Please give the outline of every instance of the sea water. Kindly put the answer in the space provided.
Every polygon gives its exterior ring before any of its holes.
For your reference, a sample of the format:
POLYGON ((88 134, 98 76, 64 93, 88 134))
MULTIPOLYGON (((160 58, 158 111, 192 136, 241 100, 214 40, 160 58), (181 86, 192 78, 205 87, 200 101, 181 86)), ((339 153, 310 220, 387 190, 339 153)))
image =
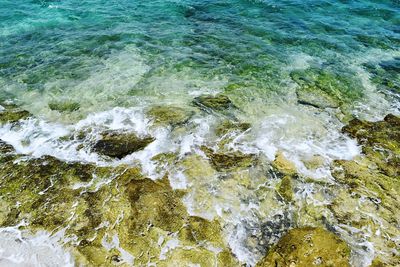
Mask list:
MULTIPOLYGON (((232 250, 241 262, 252 265, 262 256, 263 249, 242 247, 240 241, 248 235, 247 224, 258 223, 259 219, 251 210, 260 210, 256 204, 245 207, 227 196, 236 192, 223 192, 204 206, 201 200, 203 183, 186 176, 179 166, 159 169, 151 160, 156 154, 173 152, 183 156, 191 153, 202 155, 199 146, 219 141, 212 131, 226 117, 216 113, 206 114, 196 113, 183 131, 176 133, 169 127, 154 127, 146 112, 151 106, 168 105, 193 108, 192 101, 198 95, 223 93, 231 99, 237 108, 232 114, 236 119, 250 123, 251 128, 233 139, 228 149, 261 155, 266 164, 271 162, 279 150, 294 163, 299 173, 331 183, 330 164, 334 159, 351 159, 360 154, 360 148, 355 141, 340 132, 345 117, 378 120, 388 113, 400 114, 400 3, 394 0, 372 1, 295 0, 219 1, 170 0, 140 1, 90 1, 0 0, 0 100, 16 104, 32 113, 35 117, 22 121, 18 127, 7 124, 0 126, 0 138, 14 147, 18 153, 34 157, 50 155, 65 161, 89 162, 100 166, 139 165, 146 176, 154 180, 162 178, 168 170, 173 188, 189 190, 184 201, 189 213, 209 219, 220 216, 227 230, 226 238, 232 250), (91 150, 89 145, 105 130, 132 131, 142 136, 152 135, 156 140, 143 150, 119 159, 104 158, 91 150), (321 74, 333 81, 332 90, 341 100, 343 109, 330 108, 322 109, 298 103, 296 73, 321 74), (317 170, 308 169, 301 160, 318 154, 323 161, 317 170), (87 129, 91 131, 82 141, 61 138, 87 129), (50 108, 59 103, 69 103, 77 108, 61 111, 50 108), (224 209, 238 210, 236 214, 225 217, 221 214, 224 209)), ((34 262, 43 260, 45 251, 41 246, 49 246, 54 252, 54 264, 71 265, 70 255, 59 247, 63 242, 47 233, 20 233, 17 229, 5 228, 0 230, 2 240, 14 239, 13 235, 25 235, 26 242, 12 245, 18 253, 11 251, 5 242, 0 242, 0 258, 22 265, 39 250, 34 262)), ((354 266, 364 266, 370 262, 372 248, 355 253, 353 261, 354 266)), ((313 188, 306 184, 296 197, 308 201, 315 201, 313 188)), ((219 183, 217 178, 212 175, 204 178, 207 183, 219 183)), ((93 181, 94 185, 75 185, 97 188, 108 183, 93 181)))

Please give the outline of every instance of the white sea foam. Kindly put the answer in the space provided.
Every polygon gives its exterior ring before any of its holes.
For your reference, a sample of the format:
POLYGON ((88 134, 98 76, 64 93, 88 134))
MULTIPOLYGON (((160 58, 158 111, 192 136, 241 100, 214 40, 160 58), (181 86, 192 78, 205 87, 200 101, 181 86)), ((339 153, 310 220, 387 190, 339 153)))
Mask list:
POLYGON ((235 146, 242 151, 253 152, 262 152, 271 162, 275 158, 277 151, 282 151, 286 157, 295 164, 299 172, 306 176, 317 178, 330 178, 330 168, 329 164, 336 159, 351 159, 360 153, 360 149, 355 141, 340 133, 340 129, 342 125, 339 121, 333 118, 331 114, 327 113, 314 114, 299 106, 294 109, 287 106, 286 113, 270 115, 261 119, 259 125, 253 126, 251 131, 236 140, 235 146), (303 161, 303 160, 317 155, 323 158, 323 164, 316 170, 308 170, 303 161))
POLYGON ((75 264, 71 254, 64 249, 59 243, 59 237, 50 235, 49 233, 42 231, 36 233, 32 235, 27 232, 21 231, 13 227, 8 227, 6 228, 0 228, 0 266, 4 267, 13 266, 27 267, 28 266, 50 266, 56 266, 73 267, 75 264))
POLYGON ((120 252, 121 257, 120 259, 122 263, 125 263, 129 265, 130 266, 134 266, 134 263, 135 257, 133 256, 128 252, 120 246, 120 243, 119 238, 117 234, 114 234, 110 239, 112 240, 108 240, 107 235, 106 233, 103 237, 102 241, 101 243, 106 250, 110 251, 111 249, 115 249, 120 252))

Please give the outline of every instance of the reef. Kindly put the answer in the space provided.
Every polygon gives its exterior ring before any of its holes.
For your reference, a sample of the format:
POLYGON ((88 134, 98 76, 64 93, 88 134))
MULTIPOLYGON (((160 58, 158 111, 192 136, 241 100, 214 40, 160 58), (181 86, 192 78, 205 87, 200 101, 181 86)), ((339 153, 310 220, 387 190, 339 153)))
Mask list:
POLYGON ((377 64, 364 64, 365 69, 368 70, 371 76, 371 82, 375 84, 383 93, 388 92, 392 92, 396 94, 400 93, 400 81, 399 77, 400 69, 400 58, 398 57, 391 60, 386 60, 382 61, 379 65, 377 64))
POLYGON ((314 88, 302 87, 296 91, 297 96, 298 100, 298 103, 302 104, 307 105, 313 106, 317 108, 336 108, 340 106, 339 102, 325 92, 321 90, 317 92, 314 88))

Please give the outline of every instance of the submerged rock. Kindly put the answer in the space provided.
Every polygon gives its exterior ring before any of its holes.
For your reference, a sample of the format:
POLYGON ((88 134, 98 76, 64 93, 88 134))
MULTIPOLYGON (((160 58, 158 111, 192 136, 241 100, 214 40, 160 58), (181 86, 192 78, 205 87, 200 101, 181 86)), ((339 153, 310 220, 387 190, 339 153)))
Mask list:
POLYGON ((204 146, 200 148, 205 152, 205 153, 210 160, 214 168, 219 171, 225 170, 229 170, 239 168, 248 168, 254 165, 257 159, 255 154, 245 154, 239 151, 226 152, 226 153, 219 152, 215 152, 211 149, 204 146))
POLYGON ((325 164, 325 160, 323 156, 319 155, 313 155, 313 156, 306 158, 302 159, 302 161, 305 167, 311 170, 315 170, 321 167, 325 164))
POLYGON ((102 138, 98 141, 97 141, 93 147, 94 151, 100 154, 116 158, 122 158, 130 154, 143 149, 149 144, 155 140, 154 138, 149 136, 143 137, 139 137, 134 133, 123 133, 115 131, 111 131, 102 134, 102 138))
POLYGON ((78 102, 64 101, 52 101, 54 102, 50 102, 48 105, 51 110, 53 110, 61 112, 72 112, 77 110, 80 108, 80 104, 78 102))
POLYGON ((296 266, 300 267, 305 266, 349 266, 350 250, 344 241, 343 241, 334 234, 321 228, 306 227, 291 230, 284 236, 280 240, 257 265, 257 267, 286 266, 296 266))
POLYGON ((282 152, 278 152, 276 156, 274 161, 272 162, 272 166, 280 173, 284 175, 291 176, 297 174, 297 169, 293 162, 289 161, 284 155, 282 152))
POLYGON ((332 97, 328 94, 321 90, 320 90, 313 88, 302 87, 298 89, 297 88, 296 93, 298 101, 299 104, 308 105, 318 108, 323 108, 321 109, 330 108, 336 108, 340 106, 339 102, 332 97))
POLYGON ((170 125, 174 126, 183 124, 187 122, 194 113, 194 112, 188 110, 183 108, 171 106, 155 106, 157 107, 152 107, 147 113, 153 120, 155 124, 166 125, 170 125))
POLYGON ((339 75, 328 69, 312 68, 304 70, 299 70, 293 71, 290 75, 293 80, 297 83, 299 87, 296 92, 300 104, 310 105, 319 108, 336 108, 340 106, 344 103, 351 103, 353 100, 361 97, 363 92, 361 82, 355 80, 353 75, 346 74, 342 73, 339 75))
POLYGON ((27 111, 22 109, 15 105, 11 104, 2 104, 3 110, 0 110, 0 124, 3 123, 14 123, 20 120, 26 119, 27 118, 31 116, 31 114, 27 111))
POLYGON ((294 196, 292 178, 289 176, 285 176, 279 185, 278 190, 279 195, 287 202, 291 202, 293 200, 294 196))
POLYGON ((216 111, 221 111, 234 107, 234 105, 230 99, 225 95, 221 94, 219 94, 214 96, 212 95, 204 95, 197 97, 193 100, 193 103, 197 106, 203 109, 210 109, 216 111))
POLYGON ((233 122, 229 120, 225 120, 216 127, 215 131, 218 136, 222 136, 227 134, 231 132, 243 132, 251 128, 251 124, 249 123, 241 123, 233 122))
POLYGON ((393 92, 397 94, 400 93, 400 81, 399 77, 400 69, 400 58, 398 57, 391 60, 385 60, 379 63, 379 65, 372 63, 367 63, 363 66, 369 71, 370 75, 370 81, 377 85, 378 89, 385 89, 381 91, 384 93, 387 92, 393 92))

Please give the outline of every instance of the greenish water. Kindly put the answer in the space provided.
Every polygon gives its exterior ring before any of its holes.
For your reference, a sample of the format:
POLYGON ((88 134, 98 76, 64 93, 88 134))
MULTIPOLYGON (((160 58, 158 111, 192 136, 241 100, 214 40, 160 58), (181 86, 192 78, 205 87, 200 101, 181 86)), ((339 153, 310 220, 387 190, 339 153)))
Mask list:
MULTIPOLYGON (((336 159, 351 159, 361 152, 355 141, 340 132, 341 127, 353 117, 377 120, 389 113, 400 114, 400 2, 396 0, 335 1, 331 0, 197 1, 191 0, 121 1, 44 1, 0 0, 0 100, 14 103, 31 112, 35 118, 23 121, 17 128, 7 124, 0 126, 0 138, 13 146, 17 152, 35 157, 50 155, 65 161, 89 162, 102 166, 115 166, 123 163, 141 167, 144 174, 157 180, 167 173, 174 188, 187 189, 185 201, 189 213, 210 219, 219 218, 226 231, 226 238, 232 250, 242 263, 253 265, 264 253, 267 245, 256 241, 256 245, 244 244, 252 229, 267 224, 268 220, 287 207, 281 203, 267 212, 260 204, 257 215, 240 205, 259 201, 252 191, 234 187, 225 192, 219 174, 213 173, 198 177, 185 174, 181 165, 160 168, 151 158, 161 153, 177 153, 183 162, 189 154, 205 157, 199 148, 204 145, 216 147, 222 138, 214 133, 223 120, 251 123, 251 128, 243 133, 235 133, 221 150, 258 154, 263 164, 271 164, 279 150, 294 163, 300 174, 325 182, 335 183, 329 171, 331 162, 336 159), (156 137, 156 141, 145 149, 121 159, 109 159, 90 150, 92 144, 103 130, 123 130, 156 137), (146 111, 157 105, 174 105, 194 112, 183 127, 154 126, 146 111), (203 112, 192 104, 193 99, 200 95, 218 93, 228 96, 236 108, 220 112, 203 112), (302 161, 315 155, 321 156, 322 163, 319 169, 308 168, 302 161), (89 132, 83 140, 75 137, 82 131, 89 132), (206 193, 203 189, 205 184, 212 185, 206 193), (228 215, 220 210, 231 210, 228 215)), ((317 195, 322 191, 313 190, 313 184, 303 183, 297 193, 302 205, 327 205, 331 197, 317 195)), ((373 255, 373 249, 353 240, 353 266, 365 266, 373 255)), ((260 181, 271 175, 257 169, 253 181, 260 181)))
MULTIPOLYGON (((244 110, 252 102, 268 105, 277 98, 290 103, 293 83, 289 73, 296 68, 314 67, 314 71, 323 70, 329 78, 336 80, 334 91, 346 102, 351 104, 368 94, 360 72, 370 75, 365 64, 375 66, 396 83, 393 90, 399 92, 398 72, 391 73, 389 68, 398 69, 399 27, 399 4, 395 1, 278 1, 153 1, 149 3, 138 1, 2 1, 0 28, 1 52, 0 78, 2 98, 19 100, 34 113, 57 117, 48 110, 47 103, 55 100, 64 99, 81 103, 81 110, 67 117, 83 117, 89 112, 108 109, 117 106, 130 106, 150 102, 178 102, 184 104, 190 100, 186 93, 215 92, 228 92, 244 110), (390 62, 388 69, 382 68, 382 64, 390 62)), ((378 90, 383 86, 378 83, 378 90)))

